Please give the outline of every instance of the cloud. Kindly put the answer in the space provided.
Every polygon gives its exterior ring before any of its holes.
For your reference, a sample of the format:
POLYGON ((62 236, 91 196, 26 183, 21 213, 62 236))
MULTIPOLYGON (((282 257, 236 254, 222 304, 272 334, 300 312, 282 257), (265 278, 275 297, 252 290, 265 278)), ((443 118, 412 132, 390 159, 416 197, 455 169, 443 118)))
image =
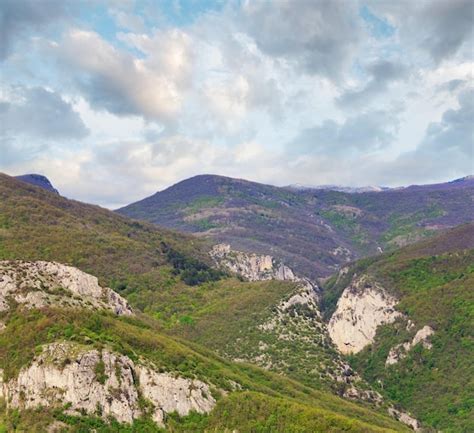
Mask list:
POLYGON ((427 36, 422 42, 422 46, 426 48, 434 60, 438 63, 447 58, 451 57, 457 53, 464 43, 470 43, 471 53, 472 56, 473 32, 473 22, 474 8, 471 0, 452 0, 448 1, 436 0, 427 4, 422 10, 420 15, 425 18, 423 20, 426 25, 425 29, 427 36))
POLYGON ((277 2, 245 1, 240 19, 243 24, 243 28, 255 41, 260 50, 269 55, 277 57, 286 62, 291 62, 297 65, 299 69, 309 74, 317 74, 333 80, 339 78, 350 63, 361 37, 360 25, 357 19, 357 3, 340 0, 327 1, 323 0, 302 0, 298 1, 282 0, 277 2))
POLYGON ((474 164, 473 154, 474 150, 474 89, 470 88, 461 92, 458 97, 459 108, 447 110, 443 115, 441 121, 430 123, 427 129, 425 137, 418 150, 419 153, 431 152, 438 155, 451 149, 457 151, 460 155, 464 154, 464 157, 470 159, 471 164, 474 164))
POLYGON ((303 130, 288 146, 292 153, 324 155, 342 155, 346 157, 363 152, 375 151, 386 147, 395 140, 399 123, 397 117, 397 113, 383 110, 375 110, 348 117, 344 122, 337 122, 333 120, 325 120, 322 124, 303 130))
POLYGON ((339 106, 343 108, 349 107, 350 108, 365 105, 377 96, 385 92, 392 83, 399 81, 406 77, 408 73, 407 69, 404 65, 384 60, 377 60, 367 68, 368 72, 371 77, 367 84, 362 89, 354 90, 347 90, 340 95, 336 101, 339 106))
POLYGON ((157 32, 152 39, 145 35, 124 37, 122 38, 144 53, 144 58, 136 57, 126 51, 117 49, 94 32, 79 30, 70 31, 54 50, 65 67, 67 72, 71 72, 78 87, 88 100, 91 105, 98 109, 103 109, 118 115, 139 115, 147 119, 165 122, 172 121, 182 107, 184 97, 183 93, 187 86, 190 78, 190 66, 191 58, 190 39, 185 32, 175 29, 163 32, 157 32))
POLYGON ((38 31, 43 29, 52 23, 67 16, 67 2, 62 0, 2 0, 0 14, 0 33, 1 37, 0 50, 0 61, 5 59, 11 54, 15 44, 18 40, 26 36, 32 31, 38 31))
POLYGON ((49 140, 59 140, 80 139, 86 136, 89 132, 78 113, 72 108, 71 104, 67 102, 58 94, 40 87, 28 88, 16 87, 11 89, 11 93, 15 95, 15 100, 0 102, 0 122, 2 126, 0 134, 7 137, 20 137, 25 136, 36 139, 49 140))
POLYGON ((420 50, 425 51, 436 64, 452 58, 466 47, 466 57, 472 57, 473 37, 473 26, 474 8, 471 0, 437 0, 401 1, 381 2, 377 0, 368 0, 369 6, 378 13, 387 17, 399 30, 402 44, 407 47, 416 47, 420 50))

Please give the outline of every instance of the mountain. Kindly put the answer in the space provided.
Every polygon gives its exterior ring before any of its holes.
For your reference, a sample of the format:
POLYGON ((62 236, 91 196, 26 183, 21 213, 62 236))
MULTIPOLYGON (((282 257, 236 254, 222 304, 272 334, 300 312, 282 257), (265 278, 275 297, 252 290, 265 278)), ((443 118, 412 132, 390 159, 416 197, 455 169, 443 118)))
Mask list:
MULTIPOLYGON (((73 201, 5 175, 0 175, 0 363, 1 368, 0 429, 7 431, 44 431, 153 432, 162 431, 157 425, 175 432, 224 431, 228 430, 285 432, 298 431, 407 431, 406 427, 386 416, 387 410, 395 410, 388 401, 361 404, 337 397, 329 392, 333 385, 328 378, 344 367, 340 394, 356 382, 370 395, 370 387, 343 363, 326 337, 316 304, 309 302, 317 296, 314 287, 302 288, 296 279, 247 282, 228 275, 232 268, 219 269, 206 241, 128 219, 99 207, 73 201), (255 354, 255 345, 276 363, 275 374, 250 365, 255 354), (281 374, 290 372, 285 360, 293 362, 293 378, 308 376, 304 385, 281 374), (283 320, 271 333, 261 327, 276 318, 283 320), (284 321, 290 321, 286 340, 277 338, 284 321), (223 356, 218 356, 199 344, 206 344, 223 356), (287 357, 291 347, 300 350, 287 357)), ((236 254, 241 263, 253 262, 253 256, 247 260, 236 254)))
POLYGON ((105 209, 67 199, 3 175, 0 180, 0 259, 53 261, 70 264, 99 277, 101 283, 111 287, 127 298, 133 307, 146 313, 172 334, 199 342, 212 348, 229 359, 237 358, 263 366, 271 360, 273 370, 286 374, 315 388, 323 388, 358 399, 357 391, 361 386, 344 373, 346 367, 332 346, 314 300, 318 296, 316 287, 309 283, 309 298, 306 294, 300 300, 300 293, 308 284, 305 280, 299 288, 300 279, 287 267, 273 262, 271 257, 247 256, 243 253, 232 252, 217 260, 216 254, 210 255, 211 246, 202 240, 148 224, 130 220, 105 209), (266 330, 261 327, 273 318, 279 307, 278 320, 281 315, 293 323, 292 340, 280 340, 280 329, 266 330), (282 309, 278 306, 293 297, 299 301, 282 309), (307 317, 295 316, 295 307, 307 311, 307 317), (261 276, 251 265, 262 262, 263 272, 261 276), (289 352, 289 346, 295 347, 298 341, 298 351, 289 352), (312 333, 318 337, 308 341, 307 334, 312 333), (258 349, 259 342, 266 340, 265 344, 258 349), (241 281, 252 276, 254 281, 241 281))
POLYGON ((338 185, 320 185, 316 186, 296 184, 292 184, 285 187, 289 189, 300 190, 330 190, 334 191, 350 193, 372 192, 376 192, 391 189, 387 187, 373 186, 351 187, 338 185))
POLYGON ((358 258, 393 249, 433 235, 440 230, 473 220, 474 185, 472 179, 468 178, 445 184, 384 190, 376 192, 350 193, 328 190, 297 190, 260 184, 244 180, 210 175, 201 175, 183 181, 149 197, 118 210, 120 214, 154 223, 161 226, 199 234, 214 241, 230 244, 234 249, 272 255, 282 260, 298 273, 313 279, 327 277, 344 264, 358 258))
POLYGON ((324 284, 322 306, 332 339, 341 351, 347 354, 350 365, 382 395, 411 410, 416 417, 426 425, 443 432, 463 432, 474 431, 474 406, 472 397, 474 393, 474 315, 474 223, 462 225, 439 235, 393 252, 362 260, 344 268, 324 284))
POLYGON ((20 180, 27 183, 37 186, 54 193, 59 194, 59 192, 54 188, 52 184, 47 177, 44 176, 39 174, 24 174, 26 175, 16 176, 16 179, 20 180))

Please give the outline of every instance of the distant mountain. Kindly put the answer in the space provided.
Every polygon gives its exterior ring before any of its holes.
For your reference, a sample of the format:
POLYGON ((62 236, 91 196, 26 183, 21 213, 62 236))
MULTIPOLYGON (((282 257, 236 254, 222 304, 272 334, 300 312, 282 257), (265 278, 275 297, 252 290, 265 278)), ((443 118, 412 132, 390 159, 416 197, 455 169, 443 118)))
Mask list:
POLYGON ((376 192, 347 193, 328 189, 290 189, 261 184, 244 180, 212 175, 201 175, 183 181, 149 197, 120 209, 118 213, 134 218, 149 221, 162 226, 196 233, 216 241, 230 244, 234 249, 271 255, 282 260, 300 274, 311 278, 326 277, 346 263, 355 259, 408 244, 432 235, 437 231, 473 220, 474 188, 472 177, 443 184, 383 190, 376 192))
POLYGON ((391 189, 387 187, 374 186, 352 187, 343 186, 339 185, 322 185, 314 186, 298 184, 293 184, 288 186, 285 188, 297 190, 303 191, 301 190, 317 190, 319 189, 336 191, 350 193, 373 192, 378 192, 391 189))
POLYGON ((52 184, 47 177, 44 176, 39 174, 26 174, 24 175, 16 176, 15 178, 22 181, 42 188, 49 191, 59 194, 58 190, 54 188, 52 184))

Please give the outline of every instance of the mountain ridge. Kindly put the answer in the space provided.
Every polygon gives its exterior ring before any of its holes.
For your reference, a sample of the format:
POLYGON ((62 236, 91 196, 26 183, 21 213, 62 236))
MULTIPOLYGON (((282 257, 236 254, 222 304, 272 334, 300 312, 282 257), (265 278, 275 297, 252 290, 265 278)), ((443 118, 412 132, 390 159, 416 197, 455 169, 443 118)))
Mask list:
POLYGON ((313 279, 327 276, 349 261, 419 240, 432 235, 436 232, 472 220, 471 209, 474 199, 474 181, 468 177, 453 183, 370 192, 350 193, 328 190, 295 190, 221 176, 200 175, 180 182, 162 191, 120 209, 115 212, 137 219, 149 221, 158 225, 196 234, 209 239, 216 243, 227 243, 237 250, 272 255, 282 260, 301 274, 313 279))

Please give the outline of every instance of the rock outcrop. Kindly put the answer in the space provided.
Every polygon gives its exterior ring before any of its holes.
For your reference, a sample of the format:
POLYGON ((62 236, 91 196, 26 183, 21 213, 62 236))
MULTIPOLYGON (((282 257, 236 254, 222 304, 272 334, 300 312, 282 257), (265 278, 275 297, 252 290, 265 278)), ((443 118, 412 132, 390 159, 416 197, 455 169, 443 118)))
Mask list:
POLYGON ((420 424, 418 420, 417 420, 410 415, 404 412, 398 410, 392 407, 391 406, 388 410, 389 415, 413 429, 415 432, 419 432, 423 431, 420 424))
POLYGON ((107 350, 101 351, 69 342, 57 342, 42 347, 42 353, 33 360, 29 366, 23 368, 17 377, 4 382, 0 378, 0 394, 11 408, 25 409, 43 407, 68 407, 67 412, 74 415, 85 413, 98 415, 104 418, 113 417, 120 422, 129 423, 144 415, 140 399, 148 401, 152 417, 157 424, 164 425, 167 413, 176 412, 182 416, 188 415, 192 411, 203 413, 208 413, 216 403, 207 384, 199 380, 177 377, 169 373, 158 372, 154 366, 135 363, 127 356, 107 350))
POLYGON ((81 271, 76 268, 54 262, 38 261, 34 262, 20 261, 0 261, 0 312, 9 310, 13 304, 19 304, 29 308, 41 308, 51 305, 65 307, 101 309, 108 309, 119 315, 131 315, 132 311, 127 301, 111 289, 100 286, 96 277, 81 271))
POLYGON ((410 350, 416 345, 421 343, 423 347, 427 349, 431 349, 432 345, 429 339, 434 334, 434 330, 429 326, 424 326, 423 328, 417 331, 417 332, 411 341, 399 344, 391 348, 387 357, 385 365, 387 366, 392 365, 398 363, 401 359, 405 358, 410 350))
POLYGON ((261 255, 253 253, 246 253, 239 251, 232 250, 229 244, 219 244, 214 246, 210 253, 211 256, 217 264, 251 281, 270 280, 270 279, 295 281, 296 278, 292 270, 269 255, 261 255))
POLYGON ((313 282, 306 278, 295 275, 292 269, 273 257, 268 255, 261 255, 253 253, 247 253, 230 249, 230 245, 224 244, 219 244, 214 246, 210 253, 211 256, 217 265, 243 277, 250 281, 275 280, 296 282, 305 287, 312 288, 316 294, 319 288, 313 282))
POLYGON ((365 276, 360 277, 354 277, 351 283, 343 292, 337 303, 336 309, 329 322, 328 330, 332 340, 339 350, 345 354, 356 353, 373 342, 378 326, 383 324, 392 323, 402 314, 394 309, 399 300, 389 294, 379 285, 365 276))

